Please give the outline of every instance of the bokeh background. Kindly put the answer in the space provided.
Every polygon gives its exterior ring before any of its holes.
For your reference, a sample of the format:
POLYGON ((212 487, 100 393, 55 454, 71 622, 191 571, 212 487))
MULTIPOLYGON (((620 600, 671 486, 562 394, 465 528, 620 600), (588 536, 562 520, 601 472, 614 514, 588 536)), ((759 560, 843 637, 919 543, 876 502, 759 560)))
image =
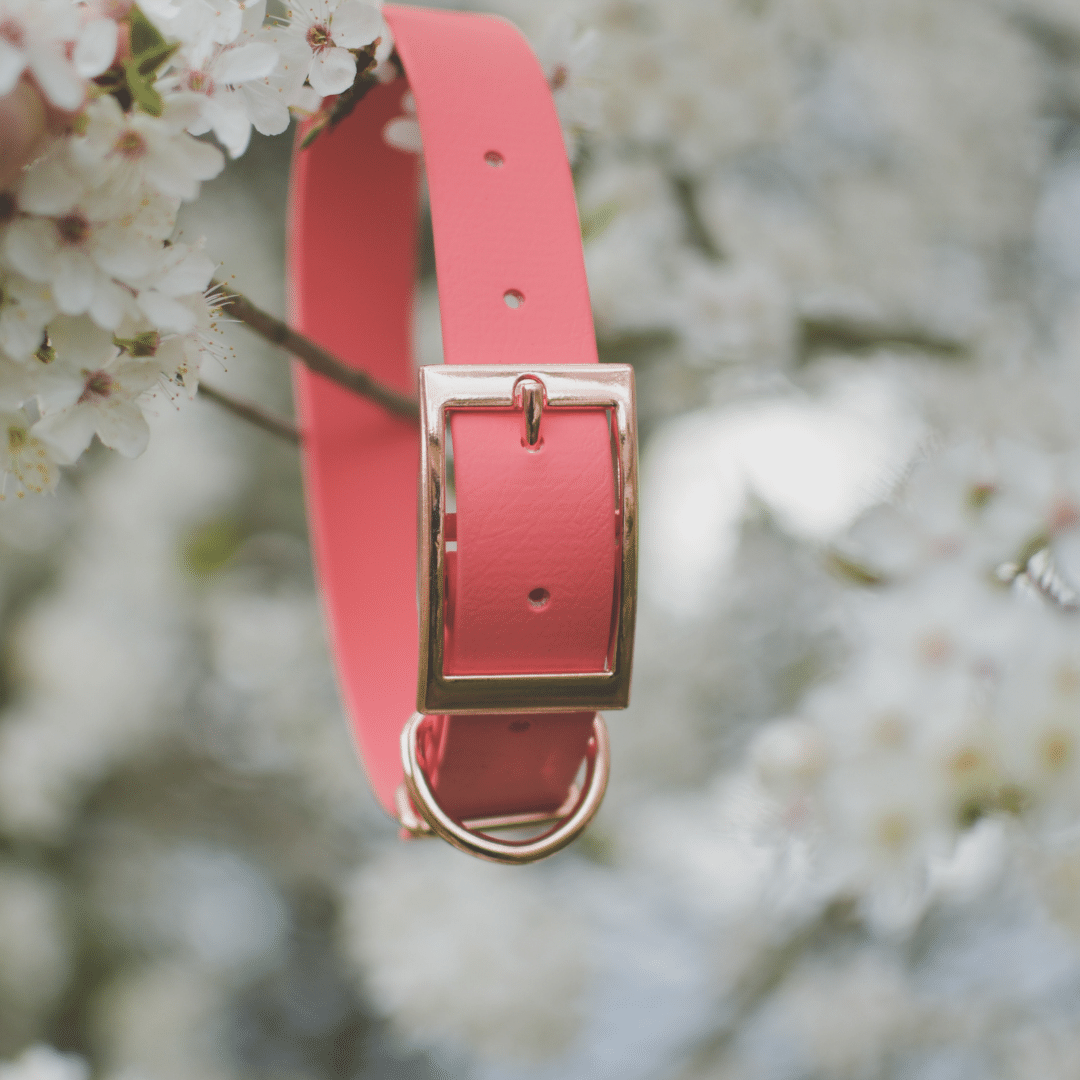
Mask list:
MULTIPOLYGON (((181 409, 161 401, 149 450, 135 462, 92 452, 53 496, 0 506, 0 1056, 2 1080, 349 1080, 602 1078, 685 1080, 964 1080, 1075 1077, 1080 1068, 1080 786, 1073 627, 1080 348, 1080 7, 1072 0, 589 0, 567 5, 501 0, 496 7, 524 27, 553 75, 569 125, 601 356, 636 366, 642 434, 642 594, 633 707, 611 718, 614 772, 606 804, 584 840, 546 863, 516 870, 475 863, 434 841, 403 844, 368 792, 338 701, 311 569, 296 450, 200 400, 181 409), (991 724, 980 709, 997 686, 1009 703, 991 724), (957 655, 955 678, 929 676, 957 655)), ((184 237, 204 236, 225 277, 261 305, 281 313, 289 138, 260 139, 183 213, 184 237)), ((205 380, 284 414, 291 408, 287 359, 237 326, 227 328, 230 357, 205 380)), ((419 362, 440 358, 433 268, 426 258, 416 317, 419 362)))

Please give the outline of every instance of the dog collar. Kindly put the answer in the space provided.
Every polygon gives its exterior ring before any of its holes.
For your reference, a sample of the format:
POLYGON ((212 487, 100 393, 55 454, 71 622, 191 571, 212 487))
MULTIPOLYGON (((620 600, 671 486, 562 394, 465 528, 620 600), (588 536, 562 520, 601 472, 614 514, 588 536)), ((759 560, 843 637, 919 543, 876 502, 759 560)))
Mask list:
MULTIPOLYGON (((531 862, 565 846, 583 829, 601 803, 608 772, 607 734, 599 711, 628 705, 636 597, 637 473, 632 370, 598 363, 572 180, 548 84, 526 41, 509 23, 494 17, 386 5, 384 10, 417 107, 430 193, 445 365, 419 369, 421 430, 302 367, 295 370, 306 492, 315 559, 341 688, 359 749, 378 799, 411 836, 436 833, 464 851, 499 862, 531 862), (499 828, 528 825, 544 830, 528 839, 498 837, 499 828)), ((384 143, 382 127, 401 112, 403 83, 375 87, 347 119, 294 156, 289 251, 291 314, 302 332, 388 386, 413 394, 417 383, 410 342, 420 161, 384 143)))

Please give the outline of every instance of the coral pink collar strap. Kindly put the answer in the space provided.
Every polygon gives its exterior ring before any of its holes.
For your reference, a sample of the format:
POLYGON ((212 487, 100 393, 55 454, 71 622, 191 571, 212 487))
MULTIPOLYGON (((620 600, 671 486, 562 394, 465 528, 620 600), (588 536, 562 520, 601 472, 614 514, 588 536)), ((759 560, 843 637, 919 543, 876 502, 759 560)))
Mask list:
MULTIPOLYGON (((573 838, 596 809, 606 780, 606 736, 597 709, 625 707, 632 647, 636 525, 632 382, 628 370, 597 363, 574 194, 557 118, 543 74, 522 35, 498 18, 388 6, 384 10, 416 100, 430 189, 446 367, 424 370, 422 441, 413 426, 299 367, 296 378, 312 539, 342 689, 363 760, 380 803, 417 834, 430 830, 483 858, 520 862, 548 854, 573 838), (499 824, 554 822, 537 840, 498 840, 488 834, 499 824), (452 435, 456 512, 446 507, 445 429, 452 435), (417 475, 421 465, 420 626, 417 630, 417 475), (580 796, 573 781, 584 762, 587 775, 580 796)), ((348 119, 294 158, 289 255, 292 315, 304 333, 388 385, 414 394, 417 380, 410 345, 419 160, 384 144, 381 129, 400 111, 405 85, 400 82, 374 89, 348 119)))

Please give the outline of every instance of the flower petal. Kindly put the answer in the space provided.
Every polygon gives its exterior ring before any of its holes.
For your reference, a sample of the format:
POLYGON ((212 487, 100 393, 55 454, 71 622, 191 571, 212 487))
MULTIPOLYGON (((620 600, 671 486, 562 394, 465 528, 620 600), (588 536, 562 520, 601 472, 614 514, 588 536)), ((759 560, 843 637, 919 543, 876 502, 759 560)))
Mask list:
POLYGON ((16 218, 8 228, 5 247, 7 256, 12 266, 30 280, 41 283, 50 283, 54 271, 58 245, 55 227, 52 222, 39 218, 16 218))
POLYGON ((81 370, 59 361, 55 361, 43 368, 39 367, 34 373, 32 396, 37 400, 39 411, 42 415, 50 415, 74 405, 84 390, 85 378, 81 370))
POLYGON ((57 260, 58 271, 54 277, 52 284, 54 296, 58 307, 63 314, 76 315, 86 312, 93 298, 96 273, 93 264, 87 255, 80 252, 64 250, 58 253, 57 260))
POLYGON ((128 292, 114 282, 99 278, 88 313, 98 326, 107 330, 115 331, 131 306, 132 298, 128 292))
POLYGON ((247 111, 253 125, 261 134, 270 136, 281 134, 288 128, 291 118, 283 96, 280 92, 260 82, 240 88, 247 104, 247 111))
POLYGON ((139 236, 115 223, 111 223, 98 229, 95 237, 96 241, 92 256, 93 260, 106 274, 137 285, 153 269, 155 252, 154 248, 139 236))
POLYGON ((85 184, 71 172, 64 158, 64 143, 56 142, 46 155, 37 161, 26 171, 18 196, 19 208, 28 213, 43 215, 60 215, 71 209, 84 191, 85 184))
POLYGON ((381 35, 383 28, 383 20, 381 14, 373 5, 362 0, 344 0, 333 14, 331 20, 331 31, 334 43, 347 49, 358 48, 370 43, 381 35))
POLYGON ((245 109, 242 104, 233 100, 241 98, 237 92, 222 95, 220 100, 208 104, 213 106, 209 111, 212 118, 212 129, 217 138, 225 147, 231 158, 236 159, 245 152, 250 142, 252 124, 245 109))
POLYGON ((162 371, 159 355, 153 359, 128 359, 122 358, 110 368, 119 386, 121 393, 129 398, 134 398, 160 383, 162 371))
POLYGON ((323 96, 333 95, 342 93, 352 85, 356 76, 357 60, 347 49, 334 47, 326 50, 314 57, 308 78, 313 89, 323 96))
POLYGON ((102 443, 127 457, 138 457, 145 449, 149 440, 150 430, 145 418, 137 405, 127 401, 112 401, 98 410, 96 430, 102 443))
POLYGON ((230 4, 226 7, 220 7, 216 10, 212 33, 213 42, 222 45, 227 45, 235 41, 241 33, 243 22, 243 10, 234 4, 230 4))
POLYGON ((34 50, 30 58, 30 65, 37 82, 47 98, 58 108, 68 111, 74 111, 82 104, 85 90, 83 82, 76 75, 70 64, 56 47, 42 47, 34 50))
POLYGON ((318 111, 321 107, 324 97, 312 87, 307 85, 301 85, 287 102, 290 107, 294 107, 302 113, 310 114, 318 111))
POLYGON ((109 69, 116 55, 118 39, 118 25, 113 19, 103 18, 89 22, 84 28, 75 49, 73 59, 76 72, 83 78, 94 78, 109 69))
POLYGON ((168 296, 177 297, 203 292, 208 286, 217 267, 213 260, 201 250, 191 250, 155 282, 155 289, 168 296))
POLYGON ((113 342, 111 333, 95 325, 84 316, 76 317, 60 315, 49 324, 50 341, 56 350, 58 360, 78 369, 96 369, 102 367, 117 355, 118 350, 113 342))
POLYGON ((22 52, 16 49, 0 37, 0 96, 6 95, 13 89, 26 65, 26 59, 22 52))
POLYGON ((178 301, 155 290, 148 290, 139 294, 137 301, 139 307, 156 327, 163 332, 187 333, 195 327, 196 320, 193 312, 178 301))
MULTIPOLYGON (((14 477, 16 491, 20 494, 25 490, 38 493, 55 488, 59 478, 59 471, 54 458, 46 446, 29 432, 30 424, 28 415, 24 411, 0 415, 0 470, 14 477), (20 436, 13 440, 12 435, 20 436)), ((6 485, 6 477, 0 483, 0 495, 6 485)))
MULTIPOLYGON (((200 94, 184 92, 170 95, 165 98, 161 120, 165 122, 174 132, 179 132, 197 121, 204 107, 205 97, 200 94)), ((140 121, 152 130, 155 122, 153 117, 139 117, 140 121)), ((149 129, 146 133, 151 134, 149 129)))
POLYGON ((249 33, 255 33, 262 27, 265 19, 266 0, 239 0, 243 12, 242 19, 242 29, 249 33))
POLYGON ((0 355, 0 409, 10 410, 20 408, 24 402, 35 396, 37 389, 33 369, 10 361, 0 355))
POLYGON ((0 349, 13 359, 24 360, 31 356, 41 344, 46 324, 55 314, 56 309, 52 302, 50 290, 43 284, 33 283, 11 274, 2 282, 0 308, 0 349))
POLYGON ((256 41, 229 49, 223 53, 215 65, 213 74, 216 82, 233 85, 270 75, 276 67, 279 55, 277 50, 267 42, 256 41))
POLYGON ((40 439, 53 449, 61 461, 71 463, 77 460, 92 440, 97 424, 96 410, 89 406, 73 405, 61 411, 42 417, 31 430, 33 435, 40 439))
POLYGON ((216 177, 224 167, 225 158, 221 151, 212 145, 183 134, 156 147, 155 152, 146 159, 145 175, 148 182, 164 195, 192 201, 199 195, 200 181, 216 177))

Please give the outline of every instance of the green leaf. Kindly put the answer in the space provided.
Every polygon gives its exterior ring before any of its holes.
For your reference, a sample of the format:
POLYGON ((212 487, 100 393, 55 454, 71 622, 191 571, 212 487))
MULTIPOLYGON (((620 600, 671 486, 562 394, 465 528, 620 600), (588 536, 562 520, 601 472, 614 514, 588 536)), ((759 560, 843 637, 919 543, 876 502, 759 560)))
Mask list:
POLYGON ((166 40, 156 27, 139 8, 138 5, 134 5, 126 18, 130 28, 130 45, 133 58, 139 59, 151 52, 168 46, 166 40))
POLYGON ((605 203, 583 215, 581 219, 581 231, 583 243, 587 243, 601 234, 606 230, 619 214, 621 208, 617 202, 613 200, 605 203))
POLYGON ((130 338, 121 338, 114 336, 114 344, 132 356, 138 358, 155 357, 160 344, 160 334, 156 331, 147 331, 130 338))
POLYGON ((323 119, 310 128, 303 138, 300 145, 301 150, 307 149, 315 140, 329 125, 327 119, 323 119))
POLYGON ((886 583, 886 576, 834 549, 826 554, 826 563, 829 569, 850 584, 866 587, 880 586, 886 583))
POLYGON ((137 57, 137 65, 139 72, 145 76, 151 76, 167 63, 180 47, 180 42, 172 44, 165 44, 137 57))
POLYGON ((125 60, 124 65, 125 81, 133 102, 144 111, 154 116, 161 116, 163 109, 163 99, 154 86, 150 78, 138 71, 137 60, 125 60))
POLYGON ((182 565, 197 578, 209 578, 224 567, 240 547, 245 535, 237 522, 226 519, 206 522, 193 529, 182 544, 180 554, 182 565))
POLYGON ((179 43, 169 43, 138 6, 134 5, 126 18, 129 26, 132 56, 122 62, 123 80, 132 101, 137 107, 154 116, 160 116, 163 110, 163 100, 153 85, 156 73, 164 67, 180 47, 179 43))

